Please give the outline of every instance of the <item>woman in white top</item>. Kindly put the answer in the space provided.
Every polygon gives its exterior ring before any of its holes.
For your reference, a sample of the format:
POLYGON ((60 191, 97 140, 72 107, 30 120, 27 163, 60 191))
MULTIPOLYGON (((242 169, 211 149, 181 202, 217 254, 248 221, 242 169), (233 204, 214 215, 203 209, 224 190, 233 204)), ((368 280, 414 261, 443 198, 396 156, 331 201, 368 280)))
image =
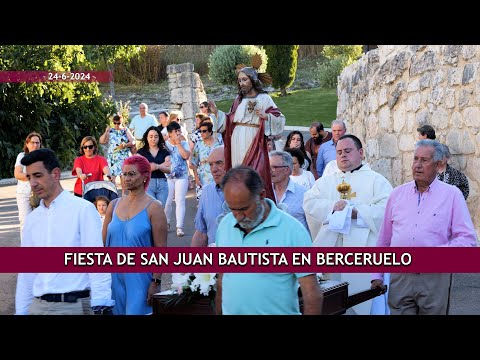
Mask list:
POLYGON ((185 139, 188 139, 188 131, 187 131, 185 122, 183 120, 183 113, 180 111, 174 110, 170 112, 168 123, 169 125, 172 121, 176 121, 180 126, 182 135, 183 135, 185 139))
POLYGON ((304 156, 302 152, 299 148, 288 148, 284 150, 292 155, 293 159, 293 171, 290 177, 291 180, 303 186, 308 189, 312 188, 315 182, 314 175, 309 171, 302 169, 302 165, 305 160, 304 156))
POLYGON ((20 232, 22 235, 22 231, 25 217, 34 210, 30 204, 30 197, 31 189, 29 181, 26 176, 26 166, 21 165, 21 161, 26 154, 40 148, 42 144, 42 139, 41 135, 35 132, 31 132, 26 138, 23 149, 23 152, 19 153, 16 159, 14 170, 14 177, 18 180, 17 185, 16 194, 20 226, 20 232))

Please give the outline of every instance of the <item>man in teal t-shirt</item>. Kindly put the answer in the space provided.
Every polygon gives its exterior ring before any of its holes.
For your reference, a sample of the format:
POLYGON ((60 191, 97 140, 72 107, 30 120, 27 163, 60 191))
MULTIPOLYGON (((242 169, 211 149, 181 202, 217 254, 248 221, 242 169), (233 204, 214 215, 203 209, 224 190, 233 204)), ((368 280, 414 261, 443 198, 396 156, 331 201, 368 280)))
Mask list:
MULTIPOLYGON (((228 171, 222 182, 225 200, 231 212, 222 221, 219 225, 216 234, 216 245, 226 247, 311 247, 312 243, 309 233, 299 221, 276 207, 275 203, 265 197, 266 193, 264 183, 259 174, 251 168, 243 166, 238 166, 228 171)), ((217 285, 216 306, 218 314, 233 315, 300 315, 298 296, 298 284, 300 284, 304 303, 304 314, 321 314, 323 295, 317 280, 315 273, 225 273, 218 276, 217 285)))

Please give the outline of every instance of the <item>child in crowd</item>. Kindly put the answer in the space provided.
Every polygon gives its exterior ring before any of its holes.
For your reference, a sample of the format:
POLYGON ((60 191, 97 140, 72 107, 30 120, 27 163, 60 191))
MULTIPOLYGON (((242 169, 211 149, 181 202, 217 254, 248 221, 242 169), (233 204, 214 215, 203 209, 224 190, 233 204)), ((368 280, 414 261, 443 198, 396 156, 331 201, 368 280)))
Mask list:
POLYGON ((95 198, 94 204, 96 207, 101 219, 103 226, 103 224, 108 206, 110 202, 110 201, 106 196, 100 195, 95 198))

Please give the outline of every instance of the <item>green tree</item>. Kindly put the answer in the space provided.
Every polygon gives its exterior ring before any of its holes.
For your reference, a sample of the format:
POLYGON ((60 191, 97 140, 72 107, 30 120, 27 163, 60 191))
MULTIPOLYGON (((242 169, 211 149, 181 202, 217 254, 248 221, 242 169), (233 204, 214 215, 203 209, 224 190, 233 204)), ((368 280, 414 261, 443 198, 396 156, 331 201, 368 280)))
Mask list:
POLYGON ((322 53, 327 59, 332 60, 342 55, 347 61, 348 65, 349 65, 358 59, 362 54, 363 50, 362 45, 325 45, 323 48, 322 53))
POLYGON ((274 87, 279 88, 281 93, 280 96, 287 96, 287 88, 291 86, 294 83, 297 67, 298 49, 300 45, 265 45, 265 50, 268 57, 268 72, 272 77, 274 87))
MULTIPOLYGON (((146 45, 84 45, 84 50, 86 58, 92 66, 92 69, 100 69, 103 67, 113 73, 115 66, 115 61, 120 60, 127 62, 134 57, 146 49, 146 45)), ((114 78, 110 83, 110 93, 113 98, 115 98, 114 78)))
POLYGON ((344 68, 348 66, 358 59, 362 54, 363 50, 362 45, 325 45, 322 50, 322 54, 328 60, 321 63, 317 63, 317 77, 320 83, 320 87, 325 88, 333 88, 337 86, 338 78, 344 68))
MULTIPOLYGON (((70 168, 78 151, 79 143, 82 137, 89 135, 97 137, 103 131, 108 119, 115 111, 115 105, 109 100, 104 100, 96 82, 26 82, 22 83, 0 83, 0 159, 0 178, 12 176, 16 156, 22 150, 25 137, 32 131, 38 131, 44 138, 44 146, 53 149, 57 154, 63 168, 70 168)), ((86 58, 82 45, 8 45, 0 47, 0 71, 54 71, 91 70, 91 63, 86 58)))

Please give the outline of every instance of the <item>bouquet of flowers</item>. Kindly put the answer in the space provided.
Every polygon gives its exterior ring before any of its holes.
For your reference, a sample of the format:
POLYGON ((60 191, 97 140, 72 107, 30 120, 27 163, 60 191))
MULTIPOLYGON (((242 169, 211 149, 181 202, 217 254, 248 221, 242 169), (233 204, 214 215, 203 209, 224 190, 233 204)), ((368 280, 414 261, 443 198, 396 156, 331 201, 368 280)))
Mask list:
POLYGON ((172 273, 172 283, 171 288, 173 293, 164 297, 162 304, 165 308, 172 307, 180 304, 193 303, 196 299, 209 298, 212 306, 215 298, 217 274, 215 273, 172 273))

